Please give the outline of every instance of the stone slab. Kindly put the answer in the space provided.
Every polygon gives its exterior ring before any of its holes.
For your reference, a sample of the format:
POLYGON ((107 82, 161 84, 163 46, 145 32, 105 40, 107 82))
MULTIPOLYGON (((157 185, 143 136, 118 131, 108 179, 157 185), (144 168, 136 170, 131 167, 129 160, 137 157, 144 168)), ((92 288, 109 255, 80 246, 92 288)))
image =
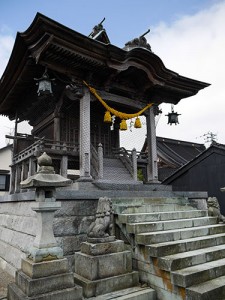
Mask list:
POLYGON ((153 289, 149 288, 135 287, 131 288, 130 288, 114 292, 103 295, 98 296, 89 298, 89 300, 109 300, 113 299, 122 300, 128 299, 137 300, 156 300, 156 293, 153 289))
POLYGON ((196 265, 205 263, 211 261, 220 259, 225 257, 225 245, 219 245, 217 246, 209 247, 202 249, 185 252, 158 258, 158 267, 163 270, 170 271, 178 270, 181 269, 196 265))
POLYGON ((58 275, 54 275, 46 277, 44 277, 36 279, 32 279, 25 274, 21 271, 17 271, 16 274, 16 283, 24 293, 28 296, 33 296, 42 294, 52 292, 56 290, 60 290, 74 287, 73 274, 74 273, 67 273, 58 275))
POLYGON ((75 273, 74 276, 75 283, 83 287, 83 290, 84 296, 88 298, 96 296, 105 294, 106 290, 108 293, 139 285, 138 284, 139 280, 139 277, 138 272, 134 271, 133 272, 126 274, 116 276, 102 279, 93 281, 87 279, 75 273))
POLYGON ((186 300, 190 300, 194 299, 196 300, 221 299, 221 300, 225 298, 225 276, 221 276, 221 277, 198 284, 195 285, 186 289, 186 300))
POLYGON ((202 226, 200 227, 175 230, 171 230, 163 231, 148 233, 137 234, 135 237, 137 243, 147 245, 154 243, 159 243, 169 241, 179 240, 203 236, 208 236, 206 235, 221 233, 225 231, 225 224, 216 224, 218 225, 202 226))
POLYGON ((81 252, 86 254, 94 256, 104 254, 114 253, 118 252, 122 252, 124 249, 124 241, 120 240, 115 240, 117 241, 106 243, 101 243, 95 244, 86 242, 82 243, 81 248, 81 252))
POLYGON ((215 217, 203 217, 201 218, 195 218, 171 220, 154 222, 133 223, 128 223, 126 224, 127 232, 129 233, 133 233, 135 234, 148 232, 155 231, 169 230, 176 229, 189 228, 207 225, 212 225, 217 223, 217 218, 215 217))
POLYGON ((36 263, 35 264, 32 260, 26 259, 22 259, 21 266, 22 271, 28 276, 31 278, 35 279, 60 274, 67 273, 69 269, 68 262, 69 261, 65 258, 61 259, 36 263))
POLYGON ((56 300, 83 300, 83 295, 82 288, 76 285, 76 286, 72 288, 68 288, 61 290, 56 290, 52 292, 43 294, 41 295, 37 295, 30 297, 24 294, 22 290, 20 290, 16 284, 10 284, 8 291, 8 300, 51 300, 49 299, 56 300))
POLYGON ((129 213, 118 215, 118 219, 120 223, 133 223, 146 222, 157 221, 176 220, 180 219, 193 218, 206 217, 208 214, 208 212, 203 210, 189 210, 185 211, 178 211, 172 212, 174 211, 166 212, 161 212, 149 213, 143 212, 127 214, 129 213))
POLYGON ((208 236, 198 237, 190 239, 187 239, 175 241, 165 242, 157 244, 154 244, 146 246, 148 249, 148 255, 152 256, 153 257, 158 257, 170 255, 183 252, 196 250, 223 244, 225 244, 225 234, 223 233, 221 234, 217 234, 208 236))
POLYGON ((116 276, 122 274, 127 273, 132 271, 132 257, 130 251, 124 251, 122 252, 112 253, 96 256, 87 255, 87 254, 79 252, 75 253, 75 273, 89 280, 96 280, 109 277, 116 276))
POLYGON ((191 267, 185 268, 180 270, 174 271, 171 274, 171 280, 174 284, 179 286, 186 287, 207 281, 213 279, 220 276, 224 276, 225 274, 225 259, 223 258, 224 259, 220 259, 210 262, 201 264, 191 267))

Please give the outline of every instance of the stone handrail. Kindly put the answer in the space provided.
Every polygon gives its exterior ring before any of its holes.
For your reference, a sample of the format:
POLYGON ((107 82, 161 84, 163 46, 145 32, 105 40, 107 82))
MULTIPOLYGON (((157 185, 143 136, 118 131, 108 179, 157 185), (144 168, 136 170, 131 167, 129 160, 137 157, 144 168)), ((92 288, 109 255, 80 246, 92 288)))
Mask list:
POLYGON ((114 153, 116 157, 120 159, 124 165, 133 177, 133 168, 132 157, 131 153, 129 153, 124 147, 120 147, 122 148, 114 149, 114 153))

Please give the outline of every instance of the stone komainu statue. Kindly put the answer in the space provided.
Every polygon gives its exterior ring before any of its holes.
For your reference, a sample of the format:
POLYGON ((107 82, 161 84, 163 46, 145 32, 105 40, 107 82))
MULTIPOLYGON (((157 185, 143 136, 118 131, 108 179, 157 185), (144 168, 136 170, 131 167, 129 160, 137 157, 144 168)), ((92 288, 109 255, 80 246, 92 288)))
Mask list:
POLYGON ((100 197, 102 198, 99 198, 96 215, 96 218, 94 222, 92 222, 88 230, 87 234, 89 238, 106 238, 110 236, 113 236, 113 215, 112 202, 110 198, 104 197, 100 197))
POLYGON ((218 218, 218 222, 224 222, 225 224, 225 218, 220 212, 220 206, 218 201, 216 197, 209 197, 207 201, 208 212, 209 216, 213 216, 218 218))

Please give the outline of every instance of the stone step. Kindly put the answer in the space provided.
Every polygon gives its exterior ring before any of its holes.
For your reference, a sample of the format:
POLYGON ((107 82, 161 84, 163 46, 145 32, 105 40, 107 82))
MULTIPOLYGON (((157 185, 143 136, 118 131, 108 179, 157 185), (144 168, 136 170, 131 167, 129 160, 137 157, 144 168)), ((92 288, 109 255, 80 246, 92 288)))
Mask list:
POLYGON ((148 250, 148 255, 152 257, 160 257, 188 251, 191 251, 199 249, 203 249, 207 247, 217 246, 218 245, 225 244, 225 233, 221 233, 223 234, 218 234, 207 236, 193 238, 168 242, 158 243, 160 244, 145 245, 148 250))
POLYGON ((203 210, 187 210, 185 211, 176 211, 148 213, 144 212, 140 213, 120 214, 118 216, 118 221, 121 223, 138 223, 143 222, 160 221, 173 220, 182 219, 195 218, 204 217, 208 216, 208 212, 203 210))
POLYGON ((88 298, 101 295, 104 295, 106 291, 109 293, 128 288, 135 286, 137 286, 139 282, 139 275, 137 271, 133 271, 133 272, 121 275, 119 275, 115 276, 92 281, 85 278, 75 273, 74 274, 74 279, 75 283, 81 286, 82 286, 83 290, 84 296, 88 298))
POLYGON ((163 270, 170 271, 178 270, 181 269, 201 264, 220 259, 225 258, 225 245, 218 245, 220 246, 215 246, 197 250, 180 253, 163 257, 158 258, 158 267, 163 270))
POLYGON ((131 299, 132 300, 156 300, 156 293, 153 289, 149 288, 135 287, 131 288, 130 288, 114 292, 108 294, 102 295, 95 297, 87 298, 90 300, 109 300, 114 299, 123 300, 127 299, 127 300, 131 299))
MULTIPOLYGON (((58 300, 66 299, 75 300, 81 300, 83 299, 82 292, 82 288, 79 286, 75 286, 71 288, 68 288, 60 290, 55 290, 51 292, 40 294, 33 297, 29 297, 21 290, 19 288, 16 284, 12 283, 14 284, 10 284, 10 288, 8 290, 8 297, 4 299, 12 300, 26 300, 30 299, 41 300, 47 300, 51 299, 58 300)), ((41 287, 38 288, 41 289, 41 287)))
POLYGON ((122 183, 124 180, 132 180, 133 177, 132 176, 127 170, 120 168, 122 169, 107 167, 106 169, 105 167, 103 174, 104 180, 110 180, 108 179, 120 181, 121 179, 122 183))
POLYGON ((189 228, 203 226, 208 225, 212 225, 217 223, 217 218, 215 217, 203 217, 201 218, 186 219, 172 220, 159 222, 155 222, 135 223, 127 223, 126 225, 126 229, 128 233, 138 234, 141 233, 146 233, 154 231, 159 231, 175 229, 189 228))
POLYGON ((208 299, 217 300, 221 300, 225 299, 225 276, 223 276, 207 281, 203 283, 197 284, 186 289, 186 300, 210 300, 208 299))
POLYGON ((160 231, 156 232, 146 233, 141 233, 136 235, 135 238, 136 243, 144 245, 147 245, 157 243, 179 240, 180 240, 197 237, 210 235, 212 234, 216 234, 223 233, 225 230, 225 224, 215 224, 217 225, 202 226, 195 228, 190 228, 171 230, 160 231))
POLYGON ((114 158, 104 158, 103 160, 103 164, 104 168, 107 167, 116 167, 125 168, 125 167, 120 159, 114 158))
MULTIPOLYGON (((190 286, 205 282, 206 281, 214 279, 218 277, 223 276, 225 275, 225 258, 209 262, 175 271, 171 272, 171 282, 176 285, 178 286, 185 287, 190 287, 190 286)), ((225 280, 224 282, 224 287, 225 285, 225 280)))
POLYGON ((187 205, 169 204, 154 204, 154 201, 152 205, 139 204, 131 206, 127 206, 130 204, 124 205, 114 205, 114 209, 115 213, 120 214, 127 214, 138 213, 136 214, 145 213, 161 213, 168 212, 185 211, 196 210, 196 208, 187 205))
POLYGON ((178 197, 160 196, 161 197, 155 196, 151 196, 147 197, 142 196, 140 197, 136 196, 134 199, 125 197, 120 197, 122 198, 117 197, 114 201, 115 204, 127 206, 125 205, 134 206, 139 205, 137 206, 146 205, 153 205, 151 204, 160 205, 171 204, 186 205, 190 205, 190 202, 188 198, 184 197, 178 197))
POLYGON ((112 172, 112 173, 116 172, 120 172, 116 175, 129 174, 131 177, 131 175, 127 169, 123 166, 121 167, 105 167, 103 173, 104 171, 104 175, 107 175, 108 172, 112 172))

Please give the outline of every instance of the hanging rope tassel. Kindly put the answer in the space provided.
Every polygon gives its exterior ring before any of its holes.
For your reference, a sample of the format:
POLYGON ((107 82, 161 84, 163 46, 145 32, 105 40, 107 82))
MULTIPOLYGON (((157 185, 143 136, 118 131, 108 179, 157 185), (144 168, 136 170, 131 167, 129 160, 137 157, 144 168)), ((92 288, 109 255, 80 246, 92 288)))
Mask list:
POLYGON ((139 117, 138 117, 135 119, 134 128, 141 128, 142 126, 141 122, 139 117))
POLYGON ((124 131, 127 130, 127 125, 126 120, 123 119, 120 124, 120 130, 124 131))
POLYGON ((111 115, 109 111, 106 111, 104 117, 104 122, 107 123, 112 123, 112 119, 111 115))

